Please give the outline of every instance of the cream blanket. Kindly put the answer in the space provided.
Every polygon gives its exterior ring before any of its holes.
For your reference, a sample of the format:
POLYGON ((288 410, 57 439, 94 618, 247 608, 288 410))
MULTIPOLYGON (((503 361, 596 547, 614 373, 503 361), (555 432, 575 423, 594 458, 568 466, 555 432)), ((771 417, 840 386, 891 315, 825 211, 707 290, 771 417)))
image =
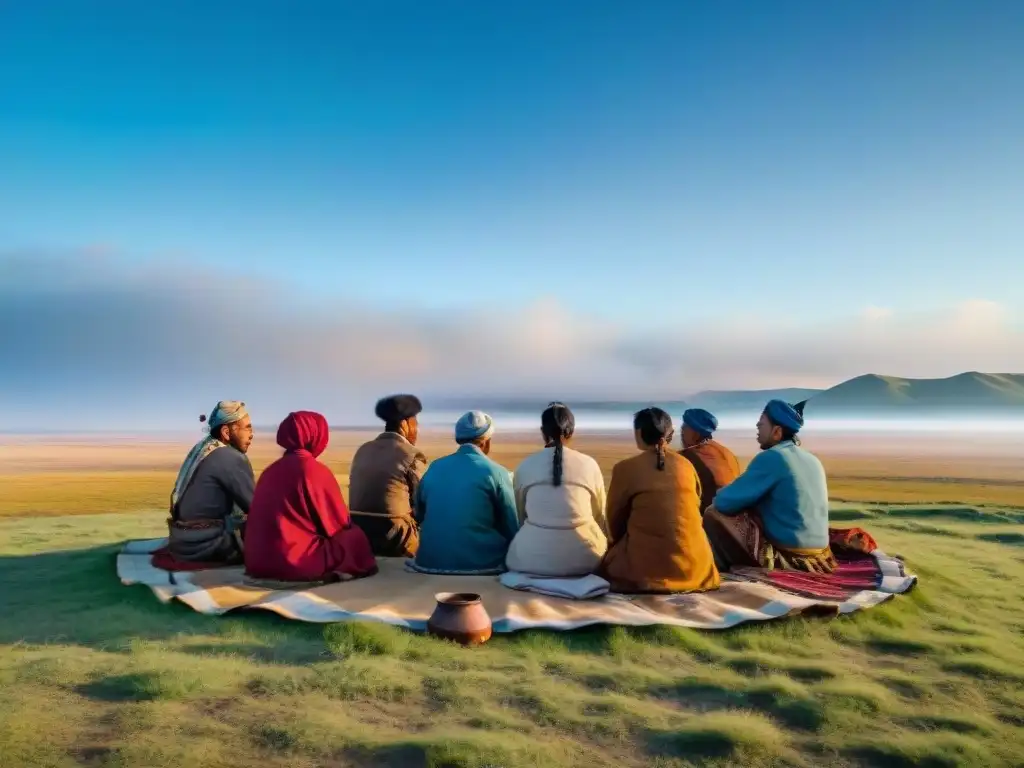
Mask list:
POLYGON ((644 626, 660 624, 705 629, 724 629, 751 621, 763 621, 807 612, 848 613, 872 607, 913 586, 917 577, 904 573, 902 563, 879 553, 880 564, 884 558, 887 572, 899 571, 900 577, 887 578, 874 589, 858 590, 842 601, 824 601, 792 594, 772 585, 729 575, 718 590, 696 594, 630 596, 607 594, 595 599, 568 599, 505 587, 497 576, 430 576, 407 571, 401 558, 379 558, 380 572, 373 577, 297 590, 273 590, 245 585, 241 567, 186 573, 171 573, 152 567, 150 554, 166 543, 166 538, 129 542, 118 556, 116 569, 123 584, 147 584, 162 601, 178 600, 201 613, 217 615, 241 608, 265 609, 295 620, 324 623, 356 619, 382 622, 421 631, 435 606, 435 595, 444 592, 478 592, 498 634, 533 628, 569 630, 597 624, 644 626))

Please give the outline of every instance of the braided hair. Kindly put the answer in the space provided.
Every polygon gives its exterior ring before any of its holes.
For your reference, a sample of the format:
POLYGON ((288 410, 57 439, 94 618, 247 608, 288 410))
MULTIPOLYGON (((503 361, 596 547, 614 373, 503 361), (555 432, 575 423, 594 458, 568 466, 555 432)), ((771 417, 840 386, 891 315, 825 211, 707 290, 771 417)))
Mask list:
POLYGON ((671 416, 665 411, 655 406, 638 411, 634 416, 634 429, 639 431, 641 440, 647 445, 656 447, 657 459, 657 468, 663 471, 665 467, 665 446, 671 442, 674 432, 671 416))
POLYGON ((546 441, 553 446, 553 458, 552 479, 553 485, 558 486, 562 484, 563 462, 563 442, 569 439, 574 435, 575 423, 573 412, 565 404, 558 402, 552 402, 543 412, 541 416, 541 424, 542 434, 546 441))

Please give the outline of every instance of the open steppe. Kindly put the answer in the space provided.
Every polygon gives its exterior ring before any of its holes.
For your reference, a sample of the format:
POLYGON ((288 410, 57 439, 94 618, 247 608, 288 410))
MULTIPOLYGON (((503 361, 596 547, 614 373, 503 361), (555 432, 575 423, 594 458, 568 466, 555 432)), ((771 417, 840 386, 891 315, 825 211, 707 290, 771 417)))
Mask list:
MULTIPOLYGON (((797 619, 715 633, 607 628, 570 633, 530 632, 496 638, 484 648, 465 650, 389 627, 361 624, 301 625, 269 615, 201 616, 178 604, 161 605, 146 588, 119 585, 112 556, 125 538, 161 535, 169 487, 189 440, 98 437, 3 438, 0 442, 0 764, 15 766, 559 766, 820 765, 939 766, 1024 765, 1024 442, 1015 437, 859 435, 808 436, 806 442, 827 464, 836 523, 867 526, 887 551, 901 555, 922 580, 915 590, 871 611, 830 621, 797 619)), ((580 436, 577 447, 595 456, 605 470, 634 449, 624 435, 580 436)), ((346 488, 350 456, 366 433, 338 431, 325 458, 346 488)), ((498 435, 494 457, 511 468, 537 445, 532 435, 498 435)), ((258 471, 277 455, 270 435, 260 431, 251 457, 258 471)), ((754 451, 752 434, 724 434, 722 438, 747 460, 754 451)), ((423 448, 432 459, 452 449, 446 435, 424 435, 423 448)))

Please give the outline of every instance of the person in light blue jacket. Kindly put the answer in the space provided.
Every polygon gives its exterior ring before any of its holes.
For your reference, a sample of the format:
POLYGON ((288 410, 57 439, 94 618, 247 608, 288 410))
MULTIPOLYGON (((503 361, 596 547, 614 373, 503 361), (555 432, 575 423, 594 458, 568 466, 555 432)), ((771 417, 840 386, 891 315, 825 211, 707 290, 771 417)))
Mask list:
POLYGON ((460 447, 452 454, 430 464, 419 485, 416 508, 416 519, 420 526, 420 543, 414 560, 408 561, 411 568, 420 572, 465 575, 496 574, 504 571, 507 550, 519 527, 511 473, 489 457, 494 426, 492 418, 481 411, 471 411, 461 417, 455 425, 455 438, 460 447))
POLYGON ((800 570, 823 573, 831 573, 836 565, 829 546, 827 479, 823 466, 816 456, 801 447, 797 435, 804 423, 802 403, 791 405, 781 400, 770 400, 757 423, 759 445, 762 450, 738 478, 718 491, 704 517, 704 526, 720 569, 741 566, 800 570))

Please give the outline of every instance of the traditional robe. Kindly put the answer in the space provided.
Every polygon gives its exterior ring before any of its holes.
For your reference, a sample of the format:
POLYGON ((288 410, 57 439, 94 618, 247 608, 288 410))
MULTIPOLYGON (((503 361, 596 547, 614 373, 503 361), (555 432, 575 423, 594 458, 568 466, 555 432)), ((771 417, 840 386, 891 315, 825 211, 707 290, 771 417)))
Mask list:
POLYGON ((464 444, 455 453, 432 462, 418 487, 417 518, 420 524, 420 545, 412 567, 418 570, 434 573, 469 574, 499 573, 505 570, 505 561, 508 548, 519 527, 511 477, 507 469, 488 458, 476 445, 464 444))
POLYGON ((244 453, 212 437, 206 437, 191 450, 180 470, 171 499, 168 526, 169 539, 168 550, 173 559, 186 563, 191 562, 237 564, 242 560, 244 524, 254 494, 255 478, 250 461, 244 453))
POLYGON ((247 523, 245 555, 246 573, 255 578, 285 581, 319 581, 367 576, 377 572, 377 565, 365 533, 352 523, 338 483, 332 471, 317 459, 327 447, 329 436, 327 420, 318 413, 299 411, 291 414, 280 424, 276 443, 286 450, 284 456, 267 467, 257 483, 247 523))
POLYGON ((713 439, 706 439, 698 444, 682 450, 680 454, 694 465, 700 484, 700 511, 702 516, 711 504, 719 489, 733 482, 740 474, 739 462, 731 450, 713 439))
POLYGON ((751 462, 743 474, 719 491, 714 500, 714 509, 705 515, 705 527, 721 567, 752 566, 830 572, 835 566, 829 547, 827 480, 823 466, 815 456, 788 439, 761 452, 751 462))
POLYGON ((548 447, 525 458, 515 471, 513 483, 520 529, 509 548, 506 563, 509 570, 550 577, 588 575, 596 569, 607 549, 606 494, 602 471, 593 458, 567 447, 562 447, 562 476, 560 486, 553 485, 553 447, 548 447))
POLYGON ((611 544, 597 573, 610 582, 613 591, 665 593, 708 590, 719 587, 719 577, 707 539, 701 526, 697 476, 692 464, 674 452, 666 452, 664 469, 658 470, 655 454, 646 451, 615 465, 608 495, 608 518, 611 544))
POLYGON ((427 465, 426 456, 403 436, 394 432, 385 432, 360 447, 353 458, 350 473, 349 499, 354 522, 366 532, 375 555, 386 557, 407 557, 415 554, 419 544, 419 527, 414 518, 414 506, 419 483, 427 465))

